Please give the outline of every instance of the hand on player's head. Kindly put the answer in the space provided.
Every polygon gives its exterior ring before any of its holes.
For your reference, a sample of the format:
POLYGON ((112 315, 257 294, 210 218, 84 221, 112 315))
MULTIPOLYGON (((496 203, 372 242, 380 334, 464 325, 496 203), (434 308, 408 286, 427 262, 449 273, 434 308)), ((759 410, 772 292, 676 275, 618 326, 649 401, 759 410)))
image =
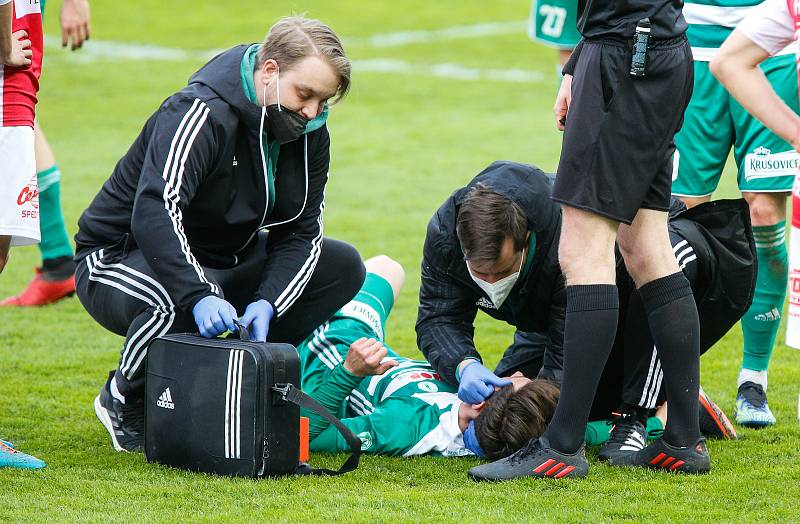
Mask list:
POLYGON ((500 388, 510 385, 512 381, 498 377, 477 360, 470 360, 461 368, 459 382, 458 397, 463 401, 472 404, 477 404, 485 400, 493 394, 496 388, 500 388))
POLYGON ((508 376, 502 377, 512 382, 513 390, 517 391, 526 385, 533 381, 527 377, 520 371, 516 371, 516 372, 508 376))
POLYGON ((375 339, 362 337, 351 344, 347 355, 343 364, 345 369, 352 374, 356 376, 362 377, 374 375, 379 375, 398 365, 396 361, 392 360, 383 361, 388 352, 383 343, 375 339))
POLYGON ((514 386, 502 388, 489 397, 475 419, 476 436, 480 446, 489 459, 494 460, 506 457, 519 449, 533 438, 537 438, 542 434, 552 418, 559 395, 559 389, 554 383, 541 379, 528 380, 523 386, 522 381, 523 377, 515 374, 510 377, 514 386))

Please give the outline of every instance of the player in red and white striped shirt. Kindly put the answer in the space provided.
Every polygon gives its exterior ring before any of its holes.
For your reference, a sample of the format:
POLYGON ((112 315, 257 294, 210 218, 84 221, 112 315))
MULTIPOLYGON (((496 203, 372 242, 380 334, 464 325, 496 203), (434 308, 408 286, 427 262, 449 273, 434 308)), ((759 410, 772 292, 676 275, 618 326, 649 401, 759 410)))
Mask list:
MULTIPOLYGON (((10 246, 30 244, 39 242, 38 200, 37 181, 35 173, 35 160, 33 124, 42 60, 43 43, 41 14, 38 0, 0 0, 0 273, 6 265, 10 246)), ((10 443, 0 440, 0 467, 38 469, 46 466, 43 461, 14 449, 10 443)))
POLYGON ((37 180, 35 174, 35 159, 33 126, 42 61, 43 44, 41 12, 38 0, 0 0, 0 57, 2 64, 0 71, 0 272, 5 267, 10 246, 34 244, 40 240, 37 180))
MULTIPOLYGON (((41 241, 38 247, 41 257, 41 265, 35 269, 35 275, 19 293, 0 300, 0 307, 26 307, 39 306, 55 302, 73 294, 75 290, 74 273, 75 269, 74 254, 61 206, 61 171, 58 166, 52 150, 43 130, 37 113, 37 120, 34 125, 37 179, 39 195, 39 216, 41 241)), ((88 0, 61 0, 60 18, 62 38, 62 47, 70 46, 73 51, 79 49, 90 36, 90 10, 88 0)), ((39 0, 43 19, 46 15, 45 0, 39 0)))

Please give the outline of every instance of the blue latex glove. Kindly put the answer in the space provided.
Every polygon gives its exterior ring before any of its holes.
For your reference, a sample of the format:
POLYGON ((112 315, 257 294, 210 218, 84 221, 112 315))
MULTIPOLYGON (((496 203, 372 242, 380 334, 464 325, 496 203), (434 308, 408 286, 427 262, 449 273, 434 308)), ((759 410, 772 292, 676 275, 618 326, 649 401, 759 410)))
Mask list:
POLYGON ((272 305, 264 299, 260 299, 248 305, 243 316, 240 319, 241 324, 249 328, 252 335, 253 340, 259 342, 265 342, 269 331, 269 325, 272 319, 274 312, 272 305))
POLYGON ((237 328, 234 321, 237 317, 237 313, 234 307, 224 299, 213 295, 205 297, 196 303, 192 310, 195 322, 201 335, 206 338, 213 338, 228 330, 236 332, 237 328))
POLYGON ((490 371, 477 360, 473 360, 462 368, 460 378, 460 382, 458 392, 459 399, 470 404, 479 404, 494 393, 494 386, 503 387, 511 384, 510 380, 500 378, 490 371))

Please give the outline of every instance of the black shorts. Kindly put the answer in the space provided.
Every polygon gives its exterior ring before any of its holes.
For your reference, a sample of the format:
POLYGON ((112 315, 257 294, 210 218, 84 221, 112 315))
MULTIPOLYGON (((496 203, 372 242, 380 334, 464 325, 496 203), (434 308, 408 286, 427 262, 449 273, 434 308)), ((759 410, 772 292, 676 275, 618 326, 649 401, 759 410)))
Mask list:
POLYGON ((672 178, 672 155, 675 150, 673 139, 682 124, 684 111, 691 97, 693 85, 693 63, 690 46, 684 36, 670 40, 652 41, 649 49, 646 77, 633 77, 629 74, 632 44, 609 40, 586 40, 576 65, 572 88, 572 101, 568 111, 561 155, 553 195, 555 201, 630 224, 640 208, 665 211, 669 209, 672 178))

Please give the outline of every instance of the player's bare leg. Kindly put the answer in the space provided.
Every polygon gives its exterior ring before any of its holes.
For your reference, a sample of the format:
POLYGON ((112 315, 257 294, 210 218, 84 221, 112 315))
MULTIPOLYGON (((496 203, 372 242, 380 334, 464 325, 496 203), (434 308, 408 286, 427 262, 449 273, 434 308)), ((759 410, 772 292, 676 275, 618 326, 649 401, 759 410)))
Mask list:
POLYGON ((386 255, 379 255, 368 259, 364 263, 367 272, 376 274, 386 280, 391 285, 393 292, 395 301, 397 300, 405 281, 405 273, 401 264, 386 255))

